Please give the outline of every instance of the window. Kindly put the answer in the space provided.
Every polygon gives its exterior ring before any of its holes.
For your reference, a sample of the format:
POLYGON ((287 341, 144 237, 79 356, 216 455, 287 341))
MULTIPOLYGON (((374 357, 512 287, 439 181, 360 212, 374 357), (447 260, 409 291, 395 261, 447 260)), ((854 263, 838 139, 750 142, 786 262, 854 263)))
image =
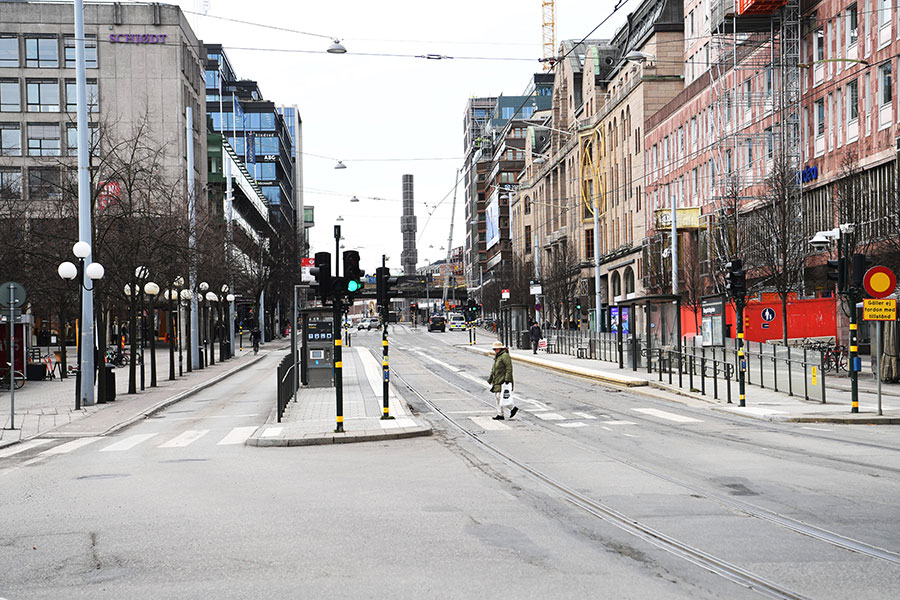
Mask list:
POLYGON ((7 198, 20 198, 21 194, 22 178, 20 169, 0 169, 0 197, 7 198))
POLYGON ((584 247, 585 251, 585 259, 590 260, 594 255, 593 249, 594 247, 594 233, 593 229, 587 229, 584 233, 585 245, 584 247))
MULTIPOLYGON (((76 157, 78 148, 77 131, 77 124, 67 124, 67 155, 76 157)), ((89 151, 96 148, 98 141, 98 125, 92 122, 89 126, 89 151)))
POLYGON ((532 252, 532 241, 531 226, 527 224, 524 228, 524 250, 526 254, 532 252))
POLYGON ((892 4, 892 0, 878 0, 877 4, 878 6, 878 22, 880 27, 886 27, 890 26, 891 20, 893 14, 891 10, 892 4))
POLYGON ((502 107, 502 119, 510 119, 514 117, 515 111, 515 107, 506 106, 508 107, 502 107))
POLYGON ((39 168, 33 167, 28 169, 28 188, 30 199, 36 201, 58 200, 61 196, 61 177, 60 170, 55 168, 39 168))
POLYGON ((766 156, 767 160, 772 160, 774 157, 774 145, 773 128, 769 127, 765 129, 764 134, 766 146, 766 156))
POLYGON ((21 111, 21 102, 20 83, 18 79, 11 79, 7 80, 0 80, 0 112, 17 112, 21 111))
MULTIPOLYGON (((88 69, 94 69, 98 68, 97 53, 97 43, 96 36, 91 34, 85 34, 85 67, 88 69)), ((72 35, 65 35, 64 42, 65 68, 76 68, 76 38, 72 35)))
POLYGON ((60 128, 58 124, 28 124, 27 128, 28 134, 28 156, 56 156, 60 155, 61 146, 60 133, 60 128))
POLYGON ((280 205, 280 190, 279 186, 275 185, 276 186, 261 186, 264 195, 268 201, 270 206, 280 205))
POLYGON ((879 78, 881 87, 880 94, 881 105, 891 104, 892 99, 891 70, 893 65, 889 62, 882 65, 879 69, 879 78))
POLYGON ((18 37, 15 35, 0 35, 0 67, 20 67, 19 55, 18 37))
POLYGON ((276 177, 276 166, 274 162, 264 162, 262 163, 256 163, 255 167, 255 178, 258 180, 274 180, 276 177))
POLYGON ((526 119, 530 119, 533 115, 535 108, 534 106, 525 106, 527 107, 523 107, 522 114, 522 118, 526 119))
POLYGON ((846 14, 847 42, 847 46, 851 47, 857 44, 858 38, 858 16, 857 5, 855 4, 847 9, 846 14))
POLYGON ((25 37, 26 67, 47 68, 59 68, 58 51, 58 42, 56 36, 52 37, 25 37))
POLYGON ((847 107, 848 121, 854 121, 858 119, 859 113, 858 82, 859 81, 853 80, 847 84, 847 107))
POLYGON ((219 71, 215 70, 207 70, 205 73, 206 89, 219 89, 219 71))
POLYGON ((825 129, 825 107, 824 98, 821 98, 815 101, 815 119, 816 135, 819 136, 824 135, 825 129))
POLYGON ((275 117, 274 113, 260 113, 259 128, 260 130, 275 131, 275 117))
MULTIPOLYGON (((94 113, 99 112, 98 103, 99 94, 97 80, 87 80, 86 88, 88 103, 88 112, 94 113)), ((76 92, 77 86, 75 80, 66 80, 66 112, 77 112, 77 97, 76 92)))
POLYGON ((21 156, 22 152, 21 147, 21 132, 20 125, 16 123, 0 123, 0 156, 21 156))
POLYGON ((278 139, 274 137, 255 137, 255 150, 257 155, 270 155, 279 153, 278 139))
POLYGON ((824 28, 820 28, 816 30, 814 36, 815 50, 815 60, 820 61, 824 60, 825 56, 824 28))
POLYGON ((60 93, 58 80, 44 80, 28 79, 26 83, 27 111, 31 112, 60 112, 60 93))

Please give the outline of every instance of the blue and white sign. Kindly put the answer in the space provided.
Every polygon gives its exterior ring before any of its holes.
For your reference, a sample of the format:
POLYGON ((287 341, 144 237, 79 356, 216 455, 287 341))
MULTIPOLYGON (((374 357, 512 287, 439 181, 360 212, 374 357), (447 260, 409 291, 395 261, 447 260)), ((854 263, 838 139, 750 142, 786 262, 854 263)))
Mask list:
POLYGON ((775 310, 769 307, 762 309, 761 315, 762 319, 767 323, 773 321, 776 316, 775 310))

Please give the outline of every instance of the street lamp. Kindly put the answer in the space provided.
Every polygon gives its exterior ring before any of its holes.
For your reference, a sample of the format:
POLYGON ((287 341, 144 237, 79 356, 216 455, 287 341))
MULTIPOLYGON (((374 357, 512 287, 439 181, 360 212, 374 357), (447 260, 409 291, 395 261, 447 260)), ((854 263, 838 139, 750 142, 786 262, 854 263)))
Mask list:
POLYGON ((149 331, 150 337, 151 362, 150 369, 150 387, 157 387, 157 381, 155 347, 156 337, 156 322, 155 305, 156 299, 159 294, 160 290, 159 286, 153 281, 145 283, 143 290, 146 295, 150 297, 149 301, 150 321, 150 327, 149 331))
POLYGON ((205 318, 203 310, 203 304, 204 294, 209 290, 209 284, 203 280, 198 286, 196 295, 198 302, 198 320, 199 320, 197 345, 201 347, 203 351, 199 353, 199 359, 200 363, 197 367, 201 369, 209 364, 208 358, 205 354, 206 344, 206 335, 209 334, 204 332, 205 318))
POLYGON ((330 46, 326 50, 327 53, 336 54, 345 54, 347 51, 345 47, 341 44, 339 39, 335 38, 330 46))
POLYGON ((229 290, 228 284, 223 284, 220 289, 218 310, 217 327, 220 337, 220 363, 229 357, 230 343, 229 344, 230 337, 226 339, 226 330, 225 328, 227 324, 226 311, 228 307, 226 303, 229 290))
POLYGON ((356 203, 360 202, 359 198, 354 195, 350 200, 351 203, 356 203))
MULTIPOLYGON (((132 313, 138 315, 133 318, 131 327, 132 335, 132 355, 131 362, 133 366, 138 357, 136 343, 139 343, 140 353, 140 377, 141 381, 140 388, 143 392, 145 388, 145 371, 143 350, 145 337, 144 331, 146 324, 143 313, 144 309, 144 298, 142 282, 149 276, 149 269, 143 265, 135 268, 133 284, 125 286, 125 294, 131 297, 132 313), (140 318, 140 338, 136 327, 138 318, 140 318)), ((133 367, 129 375, 129 394, 136 394, 133 367)))
MULTIPOLYGON (((91 255, 91 246, 86 242, 80 241, 73 245, 73 253, 78 259, 78 266, 68 261, 61 263, 58 268, 58 273, 61 278, 68 280, 77 279, 80 288, 88 292, 94 291, 96 283, 89 288, 84 285, 85 276, 94 283, 104 277, 104 269, 100 263, 94 261, 85 268, 84 262, 87 257, 91 255)), ((76 372, 75 410, 81 410, 82 404, 89 405, 93 404, 93 392, 89 397, 82 393, 82 372, 85 368, 82 364, 82 351, 83 341, 78 341, 76 337, 77 345, 77 359, 78 365, 76 372)), ((84 295, 79 288, 79 315, 82 315, 84 295)), ((90 385, 85 387, 93 388, 93 371, 90 378, 90 385)), ((85 326, 81 321, 79 331, 85 326)), ((63 330, 62 335, 66 337, 63 330)), ((62 345, 65 347, 65 340, 62 345)))
POLYGON ((230 359, 234 354, 233 346, 234 344, 234 329, 233 308, 235 297, 231 292, 226 295, 227 306, 227 324, 229 335, 228 355, 230 359))
MULTIPOLYGON (((193 292, 189 289, 180 289, 180 295, 181 303, 186 313, 184 318, 185 323, 191 323, 191 318, 190 314, 191 308, 191 300, 193 296, 193 292)), ((192 343, 191 326, 185 327, 187 337, 185 346, 187 349, 187 372, 192 372, 192 343)), ((179 343, 179 375, 181 375, 181 353, 182 349, 179 343)))
POLYGON ((170 366, 169 380, 175 380, 174 369, 174 363, 175 345, 178 344, 179 362, 179 375, 181 375, 181 340, 180 336, 181 330, 179 321, 180 305, 180 291, 184 284, 184 277, 178 276, 173 280, 171 288, 169 289, 167 298, 169 302, 169 344, 170 366))
MULTIPOLYGON (((218 300, 216 293, 212 291, 208 291, 205 296, 207 303, 207 325, 206 350, 208 353, 209 366, 215 365, 214 348, 215 327, 214 323, 216 308, 215 304, 218 300)), ((221 353, 220 358, 221 361, 221 353)))
POLYGON ((346 169, 347 168, 345 164, 340 160, 339 159, 334 167, 335 171, 336 170, 346 169))

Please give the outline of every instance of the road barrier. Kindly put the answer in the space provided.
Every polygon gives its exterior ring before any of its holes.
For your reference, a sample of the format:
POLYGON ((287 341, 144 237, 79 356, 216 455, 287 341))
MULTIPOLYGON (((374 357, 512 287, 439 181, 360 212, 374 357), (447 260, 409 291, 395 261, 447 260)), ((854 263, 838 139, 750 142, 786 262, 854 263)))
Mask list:
POLYGON ((277 422, 281 422, 285 408, 295 392, 294 383, 294 379, 292 375, 293 364, 292 363, 292 356, 289 354, 283 358, 278 367, 276 388, 277 396, 277 422))

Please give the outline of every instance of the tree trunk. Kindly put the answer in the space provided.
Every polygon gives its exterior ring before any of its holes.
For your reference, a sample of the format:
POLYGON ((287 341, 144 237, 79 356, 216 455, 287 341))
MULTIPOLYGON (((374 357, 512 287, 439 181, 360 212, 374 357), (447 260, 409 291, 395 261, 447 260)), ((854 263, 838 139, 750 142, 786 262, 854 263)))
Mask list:
POLYGON ((129 375, 128 394, 136 394, 136 371, 137 349, 136 345, 137 335, 137 302, 134 296, 130 300, 131 305, 129 326, 130 344, 131 350, 129 364, 129 375))
POLYGON ((58 340, 60 351, 60 379, 65 379, 67 376, 67 346, 66 348, 65 315, 61 309, 59 312, 59 321, 58 340))
POLYGON ((781 299, 782 311, 783 340, 783 342, 787 347, 788 343, 788 330, 787 307, 787 293, 783 293, 785 294, 780 294, 781 299))

